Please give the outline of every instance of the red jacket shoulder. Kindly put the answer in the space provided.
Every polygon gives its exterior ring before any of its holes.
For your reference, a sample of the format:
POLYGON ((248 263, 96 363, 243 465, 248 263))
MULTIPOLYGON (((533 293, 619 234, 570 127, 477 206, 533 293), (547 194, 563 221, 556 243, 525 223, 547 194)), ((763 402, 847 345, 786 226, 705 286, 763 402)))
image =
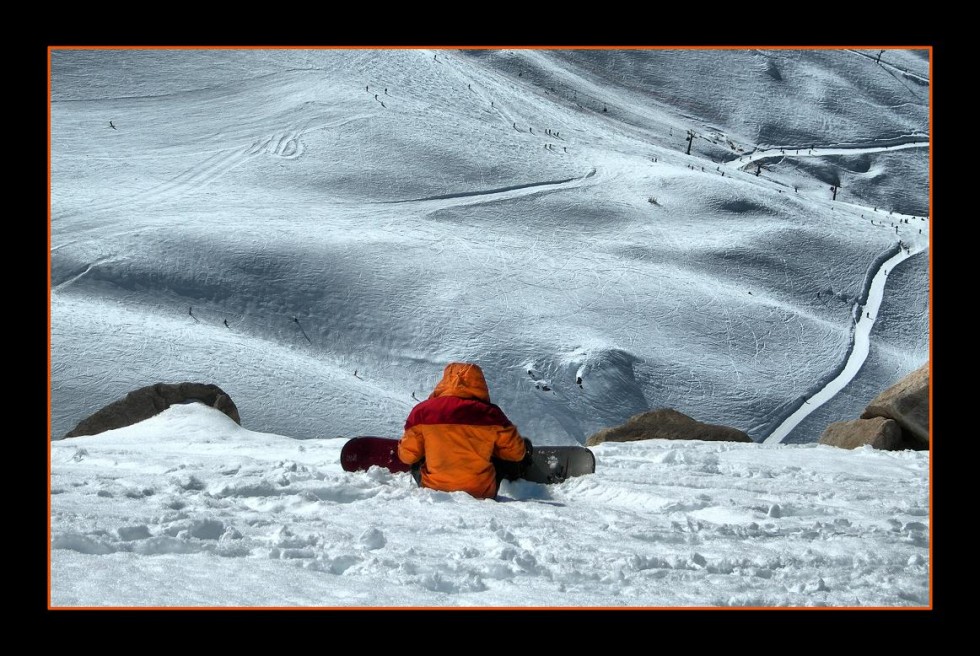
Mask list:
POLYGON ((405 430, 417 425, 434 424, 457 424, 487 426, 499 426, 506 427, 511 425, 510 421, 498 406, 477 400, 446 396, 426 400, 415 406, 410 413, 405 425, 405 430))

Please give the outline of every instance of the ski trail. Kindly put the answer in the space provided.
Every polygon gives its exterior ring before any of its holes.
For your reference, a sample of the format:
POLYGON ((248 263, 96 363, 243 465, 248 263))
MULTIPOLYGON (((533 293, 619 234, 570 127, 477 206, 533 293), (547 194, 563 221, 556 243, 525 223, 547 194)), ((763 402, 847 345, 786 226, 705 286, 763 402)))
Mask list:
POLYGON ((580 178, 571 178, 560 180, 514 185, 495 189, 453 193, 420 198, 396 201, 389 201, 394 204, 403 203, 420 202, 482 196, 490 197, 505 196, 508 192, 534 190, 541 188, 561 188, 568 187, 569 183, 578 182, 594 176, 597 169, 592 169, 589 173, 580 178))
POLYGON ((843 370, 820 390, 805 400, 801 406, 778 426, 763 441, 768 444, 779 444, 805 417, 832 398, 849 384, 864 364, 870 349, 870 334, 883 299, 888 271, 906 259, 923 250, 921 246, 907 251, 900 248, 898 252, 881 265, 872 280, 865 306, 855 305, 854 309, 857 319, 854 325, 851 349, 843 370))
POLYGON ((289 160, 299 158, 305 151, 300 137, 311 131, 334 128, 365 117, 364 114, 341 119, 323 122, 317 126, 317 119, 310 119, 301 124, 294 124, 251 140, 248 144, 229 149, 222 149, 163 183, 124 198, 87 206, 86 211, 96 212, 105 211, 126 207, 130 208, 139 203, 150 203, 156 205, 204 187, 251 159, 265 155, 289 160))
POLYGON ((725 163, 726 167, 737 169, 765 158, 794 156, 801 157, 816 157, 830 155, 852 155, 893 151, 911 148, 928 148, 930 144, 929 140, 913 135, 909 135, 890 139, 878 140, 878 143, 855 144, 834 144, 812 148, 808 147, 778 147, 752 152, 725 163), (889 142, 882 145, 881 141, 889 142))
POLYGON ((380 205, 420 203, 425 203, 427 211, 445 209, 479 203, 513 199, 536 194, 579 188, 592 178, 596 178, 591 184, 595 184, 604 175, 597 176, 598 170, 594 168, 579 178, 531 183, 510 186, 495 189, 450 193, 420 198, 385 202, 380 205))
POLYGON ((188 169, 167 181, 149 189, 136 193, 124 198, 88 206, 87 211, 98 212, 133 206, 140 203, 150 203, 157 204, 182 194, 202 187, 239 165, 255 154, 253 145, 229 150, 222 150, 212 155, 199 164, 188 169))
POLYGON ((107 256, 99 259, 89 264, 84 270, 52 288, 51 292, 57 292, 72 284, 86 275, 91 272, 91 270, 97 266, 114 259, 113 257, 107 256))
POLYGON ((930 80, 926 77, 919 75, 901 67, 884 60, 880 61, 877 61, 877 55, 875 55, 857 50, 851 49, 847 49, 846 51, 859 56, 867 58, 873 61, 884 67, 893 69, 910 78, 927 85, 930 84, 930 80))
POLYGON ((485 110, 489 113, 495 113, 503 119, 508 125, 517 121, 519 117, 515 116, 498 102, 493 100, 488 90, 490 85, 500 85, 499 80, 488 77, 477 77, 478 73, 484 73, 479 67, 474 68, 467 65, 464 72, 464 64, 453 57, 445 56, 441 63, 446 64, 448 69, 463 83, 467 83, 467 91, 473 94, 491 107, 495 111, 485 110), (476 89, 472 88, 472 84, 477 84, 476 89))

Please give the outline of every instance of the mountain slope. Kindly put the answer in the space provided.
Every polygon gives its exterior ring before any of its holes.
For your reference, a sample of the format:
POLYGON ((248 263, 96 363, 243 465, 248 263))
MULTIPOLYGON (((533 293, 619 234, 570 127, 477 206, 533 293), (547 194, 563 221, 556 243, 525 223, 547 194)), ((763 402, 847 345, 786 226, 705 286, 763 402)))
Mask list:
MULTIPOLYGON (((428 394, 448 360, 474 360, 485 368, 493 397, 525 433, 543 443, 575 442, 646 408, 672 406, 703 421, 733 425, 762 440, 793 403, 842 363, 850 349, 852 314, 876 265, 900 239, 920 252, 928 248, 928 87, 928 61, 917 51, 887 51, 880 66, 866 50, 425 51, 421 50, 94 51, 54 50, 51 87, 52 435, 57 438, 92 411, 136 388, 158 381, 198 380, 217 383, 233 397, 248 428, 299 437, 397 433, 414 400, 428 394), (796 149, 756 161, 752 152, 796 149)), ((904 354, 898 365, 870 370, 862 386, 884 388, 929 358, 921 322, 891 311, 875 329, 904 354)), ((916 299, 928 296, 928 272, 919 267, 902 280, 916 299)))

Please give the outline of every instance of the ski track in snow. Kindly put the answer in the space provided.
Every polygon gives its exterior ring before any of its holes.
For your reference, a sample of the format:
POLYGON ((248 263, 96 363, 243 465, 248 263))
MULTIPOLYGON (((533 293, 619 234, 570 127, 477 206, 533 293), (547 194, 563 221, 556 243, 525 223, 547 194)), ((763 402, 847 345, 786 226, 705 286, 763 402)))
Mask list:
MULTIPOLYGON (((904 260, 926 249, 927 245, 922 238, 913 238, 908 251, 902 250, 880 265, 871 282, 868 299, 864 305, 856 304, 851 313, 858 318, 853 327, 848 357, 840 373, 819 390, 805 398, 799 407, 776 427, 763 441, 770 444, 780 444, 803 419, 844 389, 857 374, 867 357, 870 349, 870 334, 884 295, 886 272, 904 260)), ((740 169, 753 162, 772 157, 802 156, 807 157, 819 157, 827 155, 873 153, 915 148, 929 147, 930 143, 912 135, 882 141, 898 142, 885 145, 855 144, 851 145, 840 144, 813 148, 773 148, 749 153, 725 164, 729 168, 740 169)), ((922 218, 889 211, 888 218, 900 221, 909 221, 922 218)), ((860 211, 879 213, 876 208, 864 207, 850 203, 839 203, 860 211)))
POLYGON ((728 168, 739 169, 754 162, 764 159, 778 157, 820 157, 830 155, 851 155, 886 152, 914 148, 929 148, 930 142, 918 136, 911 135, 892 139, 885 139, 879 140, 895 142, 883 145, 879 143, 857 144, 843 144, 827 145, 816 147, 778 147, 754 151, 725 163, 728 168))
POLYGON ((313 118, 301 125, 297 124, 253 139, 250 143, 235 148, 218 150, 199 163, 183 171, 166 182, 124 198, 94 204, 85 208, 85 212, 102 212, 123 208, 134 209, 142 205, 159 205, 205 187, 227 173, 256 157, 265 156, 292 159, 302 156, 304 149, 301 137, 310 131, 335 128, 365 118, 364 114, 341 119, 317 123, 313 118))
POLYGON ((853 326, 849 354, 841 372, 818 391, 806 398, 799 408, 788 417, 764 439, 764 443, 777 444, 787 437, 800 422, 846 387, 861 369, 870 351, 870 335, 884 296, 888 271, 913 255, 923 250, 921 246, 907 251, 902 249, 881 264, 874 275, 869 288, 867 301, 864 305, 855 304, 852 315, 858 317, 853 326))
POLYGON ((508 186, 497 189, 450 193, 415 199, 395 201, 389 201, 390 204, 423 203, 434 201, 462 199, 464 203, 455 203, 445 204, 444 207, 452 207, 471 202, 484 202, 513 199, 547 191, 555 191, 578 188, 583 186, 584 181, 596 175, 597 169, 593 168, 590 172, 579 178, 529 183, 508 186))
MULTIPOLYGON (((926 85, 930 84, 929 78, 912 72, 906 69, 889 62, 885 59, 882 59, 878 64, 888 68, 893 69, 917 81, 926 85)), ((877 55, 873 55, 869 53, 847 48, 846 51, 865 58, 871 59, 873 61, 877 59, 877 55)))
POLYGON ((117 258, 110 256, 104 256, 88 264, 84 270, 69 278, 63 282, 53 287, 51 291, 56 292, 60 291, 74 283, 88 274, 96 267, 108 262, 116 260, 117 258))

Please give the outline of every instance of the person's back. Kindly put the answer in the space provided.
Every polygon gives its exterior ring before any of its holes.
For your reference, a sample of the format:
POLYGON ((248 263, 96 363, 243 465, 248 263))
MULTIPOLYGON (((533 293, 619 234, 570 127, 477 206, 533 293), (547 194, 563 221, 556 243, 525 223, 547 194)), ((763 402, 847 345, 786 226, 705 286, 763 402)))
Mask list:
POLYGON ((403 436, 398 447, 398 457, 407 464, 422 462, 420 484, 424 487, 445 491, 464 491, 478 498, 492 498, 496 495, 498 482, 493 460, 521 461, 526 454, 525 441, 500 408, 490 402, 488 388, 480 366, 468 363, 450 363, 444 370, 443 377, 427 400, 415 406, 407 419, 403 436))

